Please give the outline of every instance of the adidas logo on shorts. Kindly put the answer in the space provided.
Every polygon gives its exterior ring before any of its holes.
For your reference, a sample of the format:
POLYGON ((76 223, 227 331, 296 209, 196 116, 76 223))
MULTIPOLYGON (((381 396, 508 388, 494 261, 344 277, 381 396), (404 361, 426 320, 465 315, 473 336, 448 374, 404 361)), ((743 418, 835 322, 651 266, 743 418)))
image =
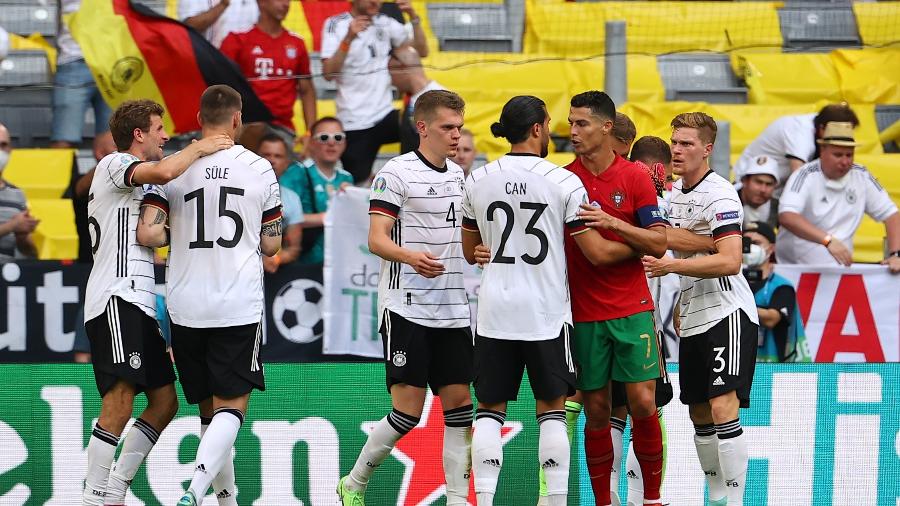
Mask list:
POLYGON ((712 382, 713 386, 722 386, 725 384, 720 375, 712 382))

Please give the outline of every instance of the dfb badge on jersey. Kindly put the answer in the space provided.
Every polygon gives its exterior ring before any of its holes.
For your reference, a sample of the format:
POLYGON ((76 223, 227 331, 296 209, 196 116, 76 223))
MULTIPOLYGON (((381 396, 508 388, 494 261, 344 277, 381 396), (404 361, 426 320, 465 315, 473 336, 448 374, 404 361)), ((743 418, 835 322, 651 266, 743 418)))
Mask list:
POLYGON ((407 361, 406 353, 402 351, 397 351, 393 353, 392 361, 393 365, 397 367, 402 367, 406 365, 407 361))
POLYGON ((610 196, 610 197, 614 204, 617 209, 621 207, 625 199, 625 193, 620 190, 615 190, 610 196))
POLYGON ((856 192, 853 188, 847 188, 845 194, 847 202, 852 205, 853 204, 857 201, 857 197, 856 192))

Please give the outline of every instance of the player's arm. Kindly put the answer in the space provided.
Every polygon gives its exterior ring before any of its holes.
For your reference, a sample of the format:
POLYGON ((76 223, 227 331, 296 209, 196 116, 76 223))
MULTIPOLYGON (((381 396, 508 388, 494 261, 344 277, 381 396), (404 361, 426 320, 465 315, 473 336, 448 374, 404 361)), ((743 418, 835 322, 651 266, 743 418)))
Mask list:
POLYGON ((132 166, 125 176, 125 182, 131 186, 145 184, 165 184, 181 175, 195 160, 233 146, 234 142, 232 138, 224 134, 218 134, 193 142, 184 149, 165 158, 158 162, 141 162, 132 166))
POLYGON ((316 94, 313 82, 311 78, 300 78, 298 81, 298 96, 301 103, 305 124, 308 132, 316 120, 317 116, 317 109, 316 94))
POLYGON ((302 233, 302 223, 297 223, 286 227, 284 231, 284 235, 282 243, 282 249, 277 255, 280 264, 288 263, 297 259, 301 253, 302 233))
POLYGON ((650 277, 658 277, 671 273, 700 278, 714 278, 739 274, 741 270, 742 254, 742 238, 738 227, 737 233, 728 235, 716 240, 714 244, 715 252, 707 256, 678 259, 665 256, 659 259, 645 256, 643 260, 645 270, 650 277))
POLYGON ((375 212, 370 211, 370 225, 368 239, 368 246, 370 251, 383 259, 387 261, 404 263, 410 265, 418 273, 427 278, 433 278, 440 275, 444 272, 444 265, 437 260, 439 259, 426 252, 413 251, 397 245, 390 237, 390 232, 394 225, 395 218, 375 212))
POLYGON ((699 235, 684 229, 675 227, 666 228, 666 233, 668 248, 685 254, 698 253, 706 253, 714 251, 715 247, 712 237, 699 235))
POLYGON ((574 239, 579 248, 592 265, 611 265, 622 261, 634 257, 635 252, 629 245, 616 241, 608 240, 602 237, 601 234, 591 229, 585 228, 584 230, 578 231, 572 233, 574 239))
POLYGON ((601 208, 582 203, 580 216, 588 227, 608 230, 618 235, 632 248, 638 252, 658 258, 665 254, 667 247, 667 242, 664 222, 653 223, 647 228, 637 227, 606 213, 601 208))
POLYGON ((407 15, 413 28, 413 38, 411 44, 422 58, 427 57, 429 52, 427 39, 421 24, 419 15, 414 10, 411 0, 398 0, 397 4, 401 11, 407 15))
POLYGON ((230 0, 220 0, 218 3, 207 10, 186 18, 182 21, 187 25, 190 26, 196 30, 201 32, 207 29, 218 20, 225 11, 229 5, 230 0))
POLYGON ((790 155, 786 155, 788 160, 791 173, 795 172, 807 162, 795 157, 790 155))
POLYGON ((479 231, 475 228, 474 230, 466 227, 465 220, 462 229, 462 243, 464 256, 466 260, 470 265, 474 265, 477 261, 476 254, 476 248, 484 243, 483 242, 479 231))
POLYGON ((167 225, 168 204, 161 198, 153 194, 146 194, 141 206, 141 212, 136 231, 136 235, 138 243, 145 246, 155 248, 165 246, 169 244, 169 231, 167 225))
POLYGON ((260 251, 266 256, 271 257, 277 254, 281 248, 284 222, 283 221, 281 205, 279 200, 279 204, 275 207, 263 212, 262 223, 260 234, 260 251))

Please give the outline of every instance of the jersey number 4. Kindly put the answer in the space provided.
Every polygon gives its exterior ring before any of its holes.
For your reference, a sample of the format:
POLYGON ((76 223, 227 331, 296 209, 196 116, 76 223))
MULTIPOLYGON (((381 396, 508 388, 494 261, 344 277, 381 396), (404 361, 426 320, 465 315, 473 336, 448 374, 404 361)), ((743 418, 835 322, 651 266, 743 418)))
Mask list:
MULTIPOLYGON (((546 234, 534 226, 548 205, 543 203, 525 202, 519 202, 520 209, 532 211, 531 218, 525 228, 525 234, 535 236, 541 245, 536 257, 525 253, 520 257, 526 264, 537 265, 543 262, 547 257, 549 248, 549 242, 546 234)), ((495 201, 487 207, 487 221, 494 221, 497 209, 503 211, 506 216, 506 220, 497 252, 491 263, 514 264, 516 259, 513 257, 504 255, 505 248, 514 227, 516 213, 511 205, 504 201, 495 201)))
MULTIPOLYGON (((244 196, 244 189, 223 186, 219 188, 218 217, 226 217, 232 220, 235 226, 235 232, 231 239, 218 238, 215 243, 224 248, 234 248, 240 241, 244 227, 242 217, 235 211, 227 209, 227 199, 229 195, 244 196)), ((189 249, 202 248, 213 248, 213 241, 205 240, 205 227, 204 188, 200 188, 184 195, 186 204, 192 200, 197 199, 197 215, 196 219, 197 229, 197 240, 189 242, 189 249)))

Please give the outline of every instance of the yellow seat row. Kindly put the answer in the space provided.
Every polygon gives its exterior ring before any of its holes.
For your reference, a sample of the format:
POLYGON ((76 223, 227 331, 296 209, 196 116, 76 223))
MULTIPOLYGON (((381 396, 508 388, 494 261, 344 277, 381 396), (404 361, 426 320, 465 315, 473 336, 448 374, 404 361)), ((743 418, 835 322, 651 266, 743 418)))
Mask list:
MULTIPOLYGON (((855 157, 855 162, 864 166, 872 173, 883 187, 887 190, 895 204, 900 205, 900 154, 890 154, 872 155, 860 154, 855 157)), ((884 245, 885 229, 883 224, 877 222, 866 216, 860 226, 854 238, 854 261, 861 262, 879 262, 884 256, 884 245)))
POLYGON ((37 199, 56 199, 61 198, 69 185, 75 158, 75 150, 69 149, 28 149, 21 148, 13 150, 8 164, 2 175, 5 179, 22 189, 28 200, 37 199))
POLYGON ((75 259, 78 255, 78 246, 79 240, 76 228, 73 205, 71 200, 58 198, 54 199, 36 198, 28 200, 29 212, 40 221, 32 236, 38 251, 38 258, 43 260, 56 259, 75 259))

